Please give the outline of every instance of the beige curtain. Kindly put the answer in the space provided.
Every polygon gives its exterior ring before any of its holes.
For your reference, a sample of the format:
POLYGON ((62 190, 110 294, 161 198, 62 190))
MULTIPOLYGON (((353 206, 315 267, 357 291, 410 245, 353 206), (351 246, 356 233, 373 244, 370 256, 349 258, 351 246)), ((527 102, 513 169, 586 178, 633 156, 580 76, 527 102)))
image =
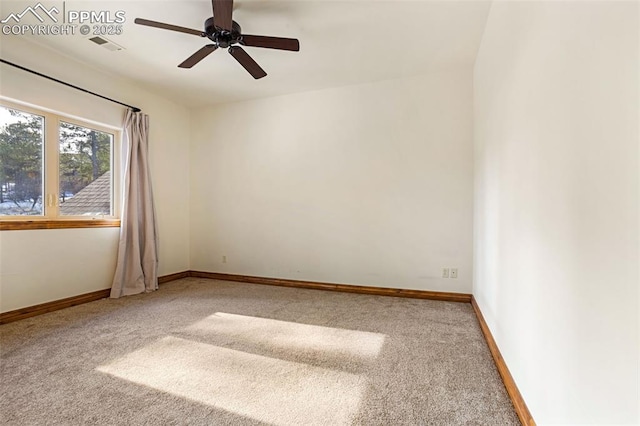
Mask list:
POLYGON ((123 155, 125 159, 125 169, 123 185, 123 196, 120 235, 117 264, 111 291, 112 298, 153 291, 158 288, 157 277, 158 253, 157 227, 149 169, 148 144, 149 118, 144 113, 128 110, 125 117, 123 145, 123 155))

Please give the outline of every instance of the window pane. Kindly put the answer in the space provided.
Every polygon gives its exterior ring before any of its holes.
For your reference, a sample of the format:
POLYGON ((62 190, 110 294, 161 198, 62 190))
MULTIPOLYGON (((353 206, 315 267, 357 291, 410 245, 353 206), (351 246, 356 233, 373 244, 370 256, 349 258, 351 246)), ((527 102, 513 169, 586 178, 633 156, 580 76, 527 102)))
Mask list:
POLYGON ((111 200, 111 162, 113 135, 108 133, 68 123, 60 122, 59 156, 60 213, 60 215, 112 215, 111 200))
POLYGON ((0 216, 33 215, 43 215, 42 195, 43 191, 43 151, 44 117, 0 106, 0 216))

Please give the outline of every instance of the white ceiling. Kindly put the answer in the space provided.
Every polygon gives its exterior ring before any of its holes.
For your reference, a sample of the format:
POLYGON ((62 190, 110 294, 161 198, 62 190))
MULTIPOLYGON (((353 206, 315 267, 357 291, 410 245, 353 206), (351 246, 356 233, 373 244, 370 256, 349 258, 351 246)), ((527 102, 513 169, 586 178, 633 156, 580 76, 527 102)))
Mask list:
MULTIPOLYGON (((90 36, 30 36, 32 40, 93 66, 130 79, 152 90, 162 91, 166 96, 186 105, 194 107, 376 81, 426 73, 433 70, 473 63, 480 43, 491 1, 369 0, 335 1, 292 0, 288 1, 256 0, 235 0, 233 19, 242 26, 243 33, 298 38, 301 46, 300 53, 248 47, 244 49, 269 73, 267 77, 256 81, 223 49, 218 50, 191 69, 181 69, 176 66, 207 43, 207 38, 137 25, 132 22, 138 17, 201 30, 206 19, 212 15, 211 1, 65 1, 65 10, 125 11, 126 19, 121 35, 106 36, 112 41, 124 47, 123 51, 111 52, 89 41, 90 36)), ((0 7, 2 19, 12 12, 20 12, 35 1, 3 1, 0 7)), ((57 5, 61 10, 62 1, 41 1, 46 6, 57 5)))

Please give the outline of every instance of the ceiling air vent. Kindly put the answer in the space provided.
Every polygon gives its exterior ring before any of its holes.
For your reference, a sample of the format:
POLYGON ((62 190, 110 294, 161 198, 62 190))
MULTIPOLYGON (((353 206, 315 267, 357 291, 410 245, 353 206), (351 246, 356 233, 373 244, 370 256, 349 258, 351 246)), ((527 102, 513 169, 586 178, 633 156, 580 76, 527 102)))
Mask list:
POLYGON ((89 38, 89 40, 106 49, 112 51, 117 51, 125 49, 121 46, 109 40, 104 37, 98 36, 94 36, 96 37, 89 38))

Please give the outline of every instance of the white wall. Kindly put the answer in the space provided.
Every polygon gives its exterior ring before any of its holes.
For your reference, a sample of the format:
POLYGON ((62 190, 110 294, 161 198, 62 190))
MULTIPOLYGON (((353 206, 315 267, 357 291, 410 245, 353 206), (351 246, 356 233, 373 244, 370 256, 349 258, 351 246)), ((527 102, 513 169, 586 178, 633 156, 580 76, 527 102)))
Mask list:
POLYGON ((639 366, 638 288, 639 284, 639 111, 638 2, 494 2, 476 63, 474 80, 475 166, 475 202, 474 293, 518 386, 538 424, 639 424, 639 366))
MULTIPOLYGON (((188 224, 189 178, 189 155, 190 125, 188 109, 137 87, 131 83, 104 73, 18 37, 3 36, 0 52, 2 58, 139 107, 150 116, 150 155, 160 237, 160 275, 189 270, 189 228, 188 224)), ((0 311, 4 312, 110 287, 114 271, 119 229, 102 229, 7 231, 0 233, 0 311)), ((2 64, 0 68, 0 95, 105 124, 121 127, 124 114, 124 108, 2 64)))
POLYGON ((447 70, 419 77, 325 90, 232 104, 194 112, 191 163, 191 268, 195 270, 364 285, 459 292, 471 292, 472 206, 472 71, 471 67, 447 70), (459 279, 441 279, 442 267, 458 267, 459 279))

